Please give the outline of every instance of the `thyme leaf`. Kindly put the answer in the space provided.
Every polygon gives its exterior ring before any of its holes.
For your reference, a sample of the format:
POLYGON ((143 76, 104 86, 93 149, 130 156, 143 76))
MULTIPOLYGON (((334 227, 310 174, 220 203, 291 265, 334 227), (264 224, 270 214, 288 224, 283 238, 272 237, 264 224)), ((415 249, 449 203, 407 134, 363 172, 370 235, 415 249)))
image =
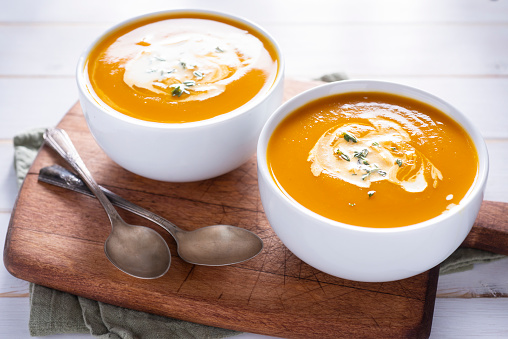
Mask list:
POLYGON ((194 69, 195 67, 195 65, 188 63, 182 60, 180 60, 180 64, 181 66, 184 70, 189 69, 194 69))
POLYGON ((177 70, 175 69, 174 68, 169 70, 165 69, 161 70, 160 72, 161 76, 167 77, 170 74, 175 72, 177 70))
POLYGON ((403 165, 401 164, 403 164, 401 159, 397 159, 395 163, 400 167, 403 165))
POLYGON ((185 85, 183 84, 174 84, 169 87, 173 88, 172 92, 171 92, 173 96, 177 96, 180 97, 183 93, 190 94, 189 90, 188 92, 185 85))
POLYGON ((373 196, 376 192, 377 191, 369 191, 368 194, 369 198, 373 196))
POLYGON ((349 162, 350 161, 350 157, 346 154, 341 151, 341 150, 337 148, 335 152, 335 154, 339 156, 341 158, 349 162))
POLYGON ((355 143, 357 143, 357 138, 352 134, 348 132, 344 132, 343 135, 344 139, 348 142, 351 141, 355 143))
POLYGON ((367 172, 363 175, 362 176, 362 180, 363 180, 367 179, 370 175, 377 172, 378 174, 382 176, 386 176, 387 174, 388 173, 382 170, 374 163, 372 166, 374 166, 374 168, 366 169, 368 168, 362 168, 367 172))
POLYGON ((369 152, 368 153, 368 149, 363 149, 362 151, 358 152, 359 151, 354 151, 354 157, 357 157, 358 159, 362 159, 362 160, 366 158, 369 152))

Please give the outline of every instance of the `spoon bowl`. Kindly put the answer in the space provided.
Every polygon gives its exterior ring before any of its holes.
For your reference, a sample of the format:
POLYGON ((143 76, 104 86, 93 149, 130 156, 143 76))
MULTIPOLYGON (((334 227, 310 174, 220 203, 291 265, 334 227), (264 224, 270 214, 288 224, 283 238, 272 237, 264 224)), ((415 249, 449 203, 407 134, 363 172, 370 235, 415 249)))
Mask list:
POLYGON ((255 234, 247 230, 238 227, 227 225, 213 225, 189 231, 178 230, 174 236, 178 245, 178 254, 185 261, 196 264, 212 266, 218 266, 234 264, 245 261, 254 257, 263 249, 263 241, 255 234))
POLYGON ((169 269, 171 262, 171 255, 167 243, 157 232, 147 227, 127 224, 120 216, 93 178, 83 162, 65 131, 57 128, 51 128, 44 133, 44 140, 54 149, 77 171, 92 193, 96 196, 104 208, 111 222, 112 230, 104 245, 105 255, 119 269, 128 274, 138 278, 151 279, 163 276, 169 269))
POLYGON ((170 264, 170 255, 167 254, 169 250, 165 241, 159 241, 162 239, 158 233, 149 228, 142 226, 135 226, 120 222, 114 225, 112 231, 107 239, 105 243, 105 253, 109 260, 115 264, 115 266, 124 272, 140 278, 152 278, 159 277, 165 274, 169 268, 170 264))

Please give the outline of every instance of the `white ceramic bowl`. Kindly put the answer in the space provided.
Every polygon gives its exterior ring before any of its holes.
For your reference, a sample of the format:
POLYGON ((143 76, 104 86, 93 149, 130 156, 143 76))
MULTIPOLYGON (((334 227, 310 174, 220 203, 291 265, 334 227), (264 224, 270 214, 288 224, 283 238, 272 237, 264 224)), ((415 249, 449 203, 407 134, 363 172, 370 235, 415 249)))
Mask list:
POLYGON ((264 209, 271 226, 282 241, 295 255, 308 264, 324 272, 345 279, 368 282, 380 282, 404 279, 429 270, 447 258, 464 240, 472 227, 479 211, 488 174, 488 157, 486 145, 478 130, 462 113, 441 99, 420 90, 399 84, 376 81, 360 80, 331 83, 306 91, 283 104, 268 120, 261 133, 257 150, 259 188, 264 209), (269 139, 277 125, 290 113, 309 102, 319 98, 335 94, 358 91, 374 91, 391 93, 412 98, 434 106, 450 116, 468 132, 474 143, 478 153, 479 169, 477 177, 471 190, 458 206, 450 212, 421 223, 403 227, 383 229, 353 226, 328 219, 309 210, 281 191, 273 179, 267 166, 266 152, 269 139))
POLYGON ((83 54, 79 60, 76 73, 80 102, 89 128, 97 143, 110 158, 125 169, 139 175, 152 179, 164 181, 181 182, 204 180, 224 174, 236 168, 248 160, 255 152, 259 134, 266 120, 282 102, 284 71, 284 63, 279 46, 269 34, 257 25, 244 19, 227 14, 206 10, 173 10, 164 12, 154 13, 127 20, 111 28, 98 38, 83 54), (134 21, 165 13, 169 14, 186 13, 199 13, 222 17, 244 24, 263 35, 274 47, 278 55, 278 72, 273 84, 264 96, 258 96, 237 110, 207 120, 185 123, 161 123, 144 121, 133 118, 114 110, 99 99, 89 84, 85 68, 88 55, 95 45, 112 32, 134 21))

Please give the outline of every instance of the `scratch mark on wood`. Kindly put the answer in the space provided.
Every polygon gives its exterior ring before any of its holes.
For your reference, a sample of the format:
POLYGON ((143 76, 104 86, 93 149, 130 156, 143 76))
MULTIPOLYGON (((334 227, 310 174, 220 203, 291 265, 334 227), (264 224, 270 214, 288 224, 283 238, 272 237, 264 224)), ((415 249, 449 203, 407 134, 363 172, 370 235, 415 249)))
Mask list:
MULTIPOLYGON (((408 296, 407 293, 395 293, 379 291, 378 289, 371 289, 355 285, 356 286, 348 286, 342 282, 340 283, 323 281, 325 284, 333 286, 339 286, 351 289, 355 291, 362 291, 373 292, 384 295, 390 295, 403 298, 416 300, 417 301, 422 301, 424 299, 412 296, 408 296)), ((315 282, 315 280, 308 277, 302 277, 287 275, 288 278, 295 278, 307 282, 315 282)), ((263 273, 276 276, 280 276, 284 277, 284 274, 277 273, 273 272, 266 272, 261 269, 261 273, 263 273)), ((247 267, 243 266, 239 266, 237 268, 251 271, 260 272, 260 270, 247 267)))
POLYGON ((376 325, 376 327, 380 328, 381 327, 379 323, 377 321, 374 316, 371 315, 371 319, 373 320, 376 325))
POLYGON ((410 293, 408 291, 404 285, 402 281, 397 281, 398 287, 399 285, 402 292, 403 292, 402 295, 403 296, 407 298, 411 298, 414 299, 410 293))
POLYGON ((189 271, 187 275, 180 285, 177 290, 177 293, 179 293, 181 289, 187 280, 188 280, 192 273, 195 267, 195 265, 193 265, 189 271))
POLYGON ((200 198, 200 199, 204 199, 203 198, 209 191, 214 185, 215 181, 215 179, 211 179, 209 182, 208 186, 206 188, 202 194, 200 198))
MULTIPOLYGON (((248 298, 247 300, 247 304, 248 306, 250 302, 255 289, 259 281, 260 277, 262 273, 265 273, 263 269, 269 257, 268 255, 264 255, 263 262, 262 260, 261 268, 258 270, 252 270, 257 272, 256 282, 253 285, 248 298)), ((253 269, 248 269, 251 270, 253 269)))
POLYGON ((249 305, 253 294, 260 279, 260 278, 262 271, 258 271, 258 272, 255 283, 253 285, 248 298, 247 301, 247 305, 249 305))
POLYGON ((327 295, 326 294, 326 291, 325 291, 323 286, 322 286, 321 282, 316 274, 316 273, 314 270, 312 273, 314 276, 317 283, 323 292, 323 294, 327 295))

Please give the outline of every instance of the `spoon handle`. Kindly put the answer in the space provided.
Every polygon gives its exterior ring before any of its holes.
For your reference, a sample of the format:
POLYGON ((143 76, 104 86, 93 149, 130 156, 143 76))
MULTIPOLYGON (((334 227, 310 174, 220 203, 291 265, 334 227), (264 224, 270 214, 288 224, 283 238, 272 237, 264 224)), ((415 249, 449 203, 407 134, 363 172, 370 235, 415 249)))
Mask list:
POLYGON ((64 130, 57 128, 50 128, 45 131, 44 136, 45 141, 70 164, 74 170, 76 170, 88 187, 98 199, 106 211, 112 223, 115 219, 120 219, 120 217, 111 203, 101 190, 82 160, 69 137, 64 130))
MULTIPOLYGON (((39 172, 38 180, 90 196, 94 197, 93 193, 91 192, 80 178, 73 173, 62 167, 57 165, 54 165, 42 168, 39 172)), ((124 209, 155 223, 170 233, 175 238, 176 233, 182 231, 176 225, 160 216, 133 203, 127 200, 103 187, 99 186, 100 188, 114 205, 124 209)))

